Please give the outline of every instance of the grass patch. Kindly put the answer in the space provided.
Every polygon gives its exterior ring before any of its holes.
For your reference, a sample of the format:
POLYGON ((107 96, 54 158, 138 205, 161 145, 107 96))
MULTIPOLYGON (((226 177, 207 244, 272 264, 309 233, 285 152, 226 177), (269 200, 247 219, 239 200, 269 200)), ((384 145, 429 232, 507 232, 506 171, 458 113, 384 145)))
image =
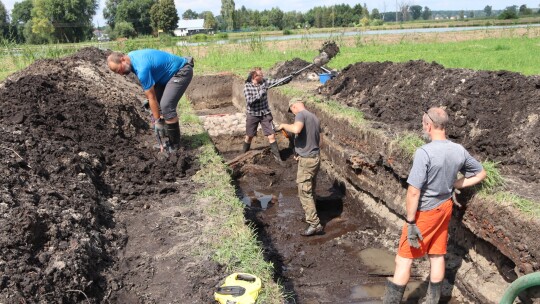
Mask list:
POLYGON ((426 143, 421 137, 415 134, 411 133, 403 133, 393 140, 390 146, 393 147, 398 147, 404 152, 406 157, 410 160, 412 160, 415 152, 417 149, 426 143))
POLYGON ((368 44, 352 47, 341 47, 341 52, 331 62, 332 67, 341 69, 352 63, 359 62, 373 62, 380 61, 405 62, 411 60, 423 60, 429 62, 434 61, 448 68, 466 68, 476 70, 505 70, 519 72, 528 75, 535 75, 540 74, 540 57, 533 55, 540 51, 540 38, 516 37, 508 38, 491 38, 485 39, 443 43, 439 42, 419 43, 404 40, 398 44, 380 44, 372 45, 368 44), (506 58, 515 58, 510 61, 506 58))
POLYGON ((197 194, 198 198, 206 199, 210 206, 204 210, 208 216, 219 223, 219 228, 209 229, 204 232, 206 239, 210 240, 210 249, 213 253, 213 259, 220 264, 225 266, 227 272, 244 272, 251 273, 260 277, 263 283, 263 288, 256 303, 281 303, 284 295, 280 286, 272 281, 274 271, 273 264, 264 260, 262 245, 257 240, 254 227, 246 226, 243 210, 245 206, 237 197, 229 174, 221 156, 217 152, 210 138, 195 115, 187 99, 183 98, 179 104, 183 134, 189 140, 189 144, 198 148, 198 160, 200 164, 200 169, 192 179, 196 182, 204 184, 204 189, 197 194))
POLYGON ((481 196, 488 199, 494 200, 498 203, 504 205, 509 205, 520 211, 524 214, 536 218, 540 218, 540 204, 529 199, 524 198, 514 194, 504 191, 500 191, 489 195, 485 193, 481 192, 480 195, 481 196))
POLYGON ((311 96, 307 101, 308 105, 312 104, 321 109, 325 112, 330 114, 334 117, 346 120, 351 126, 356 127, 363 127, 366 121, 364 117, 364 113, 355 108, 346 106, 336 101, 323 99, 316 96, 311 96))
POLYGON ((498 189, 504 185, 504 179, 500 172, 498 168, 499 162, 494 162, 487 160, 481 163, 483 167, 486 172, 486 178, 482 182, 480 187, 482 192, 488 193, 494 193, 498 189))

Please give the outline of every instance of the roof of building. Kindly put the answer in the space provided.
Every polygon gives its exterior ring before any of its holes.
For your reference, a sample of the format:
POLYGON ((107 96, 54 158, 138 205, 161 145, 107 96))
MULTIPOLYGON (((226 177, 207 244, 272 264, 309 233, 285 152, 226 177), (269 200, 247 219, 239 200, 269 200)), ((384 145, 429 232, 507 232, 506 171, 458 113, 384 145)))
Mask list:
POLYGON ((191 20, 179 20, 177 28, 180 29, 204 29, 204 19, 195 19, 191 20))

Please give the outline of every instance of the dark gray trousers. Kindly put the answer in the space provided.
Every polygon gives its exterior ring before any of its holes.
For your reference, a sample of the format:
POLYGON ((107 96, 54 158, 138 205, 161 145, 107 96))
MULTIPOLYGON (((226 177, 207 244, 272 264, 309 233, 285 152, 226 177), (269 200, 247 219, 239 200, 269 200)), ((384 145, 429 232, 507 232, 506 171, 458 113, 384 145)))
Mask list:
POLYGON ((161 114, 165 120, 169 120, 178 116, 176 111, 179 101, 185 92, 191 81, 193 76, 193 66, 186 64, 171 78, 165 86, 156 84, 154 87, 157 99, 159 103, 161 114))

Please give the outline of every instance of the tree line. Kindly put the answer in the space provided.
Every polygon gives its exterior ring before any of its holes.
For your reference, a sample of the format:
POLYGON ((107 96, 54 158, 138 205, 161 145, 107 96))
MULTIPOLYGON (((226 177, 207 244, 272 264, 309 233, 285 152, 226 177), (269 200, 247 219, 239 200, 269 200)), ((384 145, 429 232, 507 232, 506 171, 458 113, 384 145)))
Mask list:
MULTIPOLYGON (((494 11, 489 4, 481 11, 432 11, 428 6, 411 5, 403 1, 397 7, 396 11, 379 11, 376 7, 370 10, 365 3, 356 5, 340 4, 329 6, 316 6, 306 12, 293 11, 285 12, 277 7, 260 11, 246 8, 245 5, 236 10, 234 0, 221 0, 220 15, 215 16, 211 11, 196 12, 188 8, 182 15, 182 19, 204 19, 204 28, 222 31, 249 30, 278 30, 302 28, 349 27, 357 26, 378 25, 388 22, 439 19, 460 19, 480 17, 495 17, 503 19, 510 19, 537 13, 525 5, 507 7, 501 11, 494 11)), ((98 0, 23 0, 15 3, 10 16, 0 0, 0 34, 2 38, 21 43, 79 42, 92 39, 94 27, 92 20, 98 5, 98 0)), ((103 13, 111 38, 120 37, 133 37, 141 35, 155 35, 161 32, 170 33, 177 27, 179 17, 173 0, 107 0, 103 13)))

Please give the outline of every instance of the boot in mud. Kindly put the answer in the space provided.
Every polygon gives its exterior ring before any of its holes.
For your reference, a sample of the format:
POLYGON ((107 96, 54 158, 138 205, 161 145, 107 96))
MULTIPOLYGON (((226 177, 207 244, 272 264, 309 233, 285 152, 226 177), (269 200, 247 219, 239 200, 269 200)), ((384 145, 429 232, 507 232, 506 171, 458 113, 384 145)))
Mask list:
POLYGON ((167 135, 169 139, 168 147, 169 153, 172 153, 177 151, 180 147, 180 133, 179 122, 178 122, 170 124, 166 124, 166 129, 167 135))
POLYGON ((442 281, 440 282, 435 283, 430 281, 426 298, 425 304, 435 304, 439 303, 439 300, 441 295, 442 281))
POLYGON ((245 153, 250 150, 250 147, 251 143, 245 142, 243 144, 243 153, 245 153))
POLYGON ((383 299, 383 304, 398 304, 401 302, 406 286, 406 285, 402 286, 394 283, 390 280, 387 280, 386 284, 385 293, 383 299))
POLYGON ((274 157, 280 166, 285 167, 286 165, 284 161, 281 158, 277 142, 274 142, 270 144, 270 149, 274 157))

